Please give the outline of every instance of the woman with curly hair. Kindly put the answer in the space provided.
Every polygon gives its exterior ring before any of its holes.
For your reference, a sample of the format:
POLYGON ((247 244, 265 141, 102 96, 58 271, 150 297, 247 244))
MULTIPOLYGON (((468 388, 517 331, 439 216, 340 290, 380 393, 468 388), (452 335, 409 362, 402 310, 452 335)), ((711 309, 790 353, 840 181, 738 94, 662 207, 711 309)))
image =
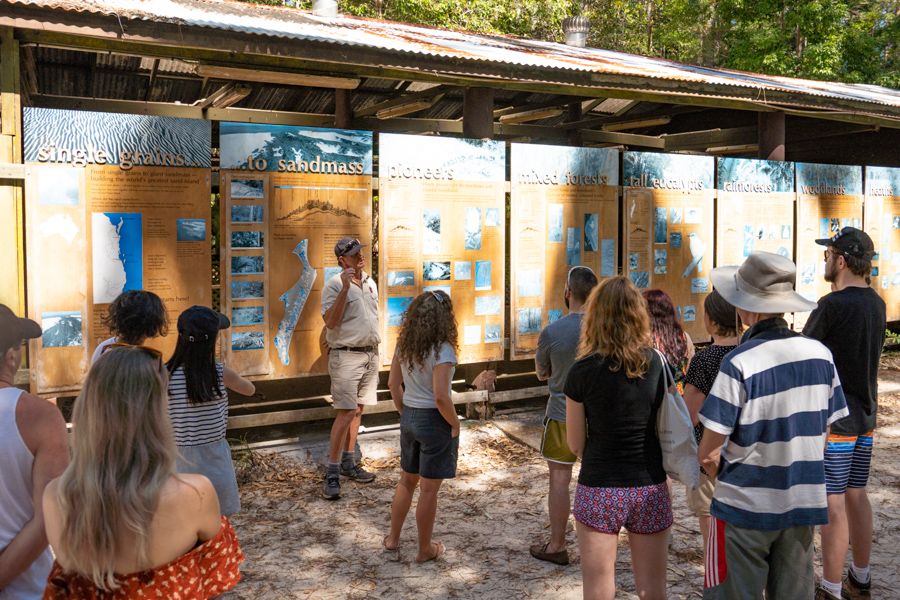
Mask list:
POLYGON ((399 547, 401 531, 417 486, 420 490, 416 512, 418 536, 418 552, 415 559, 419 563, 437 559, 444 553, 444 544, 431 540, 437 509, 437 493, 444 479, 455 477, 459 442, 460 424, 451 399, 451 383, 457 360, 457 325, 449 295, 442 291, 428 291, 415 298, 405 313, 391 367, 388 383, 393 401, 401 417, 401 476, 392 503, 390 532, 382 539, 385 550, 396 551, 399 547))
POLYGON ((649 314, 654 347, 660 351, 665 356, 670 367, 679 393, 684 394, 684 383, 688 368, 695 351, 694 345, 691 339, 684 330, 676 313, 672 299, 667 293, 659 289, 651 289, 643 292, 643 296, 646 301, 649 314))
POLYGON ((118 343, 138 346, 144 344, 146 340, 166 335, 168 328, 167 311, 161 299, 155 293, 143 290, 131 290, 122 293, 114 299, 102 321, 114 336, 100 343, 92 355, 91 363, 95 363, 108 345, 118 343))
POLYGON ((615 569, 618 534, 623 526, 628 532, 636 592, 641 599, 664 600, 665 593, 668 531, 674 519, 656 426, 657 414, 666 389, 663 358, 653 348, 646 303, 633 283, 625 277, 615 277, 604 281, 592 292, 585 307, 577 360, 569 372, 564 389, 567 403, 567 439, 569 447, 582 461, 573 507, 582 564, 584 599, 613 599, 615 595, 615 569))

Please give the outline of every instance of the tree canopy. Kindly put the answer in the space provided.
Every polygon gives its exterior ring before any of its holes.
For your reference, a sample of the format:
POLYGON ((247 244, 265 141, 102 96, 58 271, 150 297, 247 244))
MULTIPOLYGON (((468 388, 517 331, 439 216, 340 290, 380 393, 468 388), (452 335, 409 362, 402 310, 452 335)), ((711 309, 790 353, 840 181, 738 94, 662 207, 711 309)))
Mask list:
MULTIPOLYGON (((579 12, 591 19, 590 46, 663 58, 705 66, 724 67, 769 74, 900 87, 900 0, 588 0, 581 2, 570 0, 339 0, 342 13, 483 33, 509 34, 543 40, 562 41, 562 19, 579 12)), ((309 9, 310 0, 247 0, 268 4, 286 4, 309 9)))

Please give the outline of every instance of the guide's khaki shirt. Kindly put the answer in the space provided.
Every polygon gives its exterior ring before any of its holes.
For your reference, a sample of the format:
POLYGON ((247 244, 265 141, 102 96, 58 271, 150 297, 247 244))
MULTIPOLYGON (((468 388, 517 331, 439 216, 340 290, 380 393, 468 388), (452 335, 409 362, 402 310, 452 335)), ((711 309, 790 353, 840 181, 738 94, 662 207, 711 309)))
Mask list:
MULTIPOLYGON (((373 279, 364 273, 361 287, 351 283, 348 292, 342 319, 339 325, 331 329, 326 328, 326 340, 330 348, 377 346, 380 342, 378 319, 378 304, 377 287, 373 279)), ((332 307, 343 286, 339 272, 333 276, 326 282, 322 292, 322 311, 323 315, 332 307)))

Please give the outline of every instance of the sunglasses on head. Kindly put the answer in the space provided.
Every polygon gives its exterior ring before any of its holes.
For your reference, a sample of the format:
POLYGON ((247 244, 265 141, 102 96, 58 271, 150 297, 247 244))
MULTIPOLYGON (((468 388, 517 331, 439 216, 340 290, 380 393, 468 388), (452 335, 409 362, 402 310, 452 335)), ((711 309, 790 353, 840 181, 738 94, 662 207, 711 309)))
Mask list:
POLYGON ((101 352, 101 356, 110 350, 116 348, 128 348, 140 350, 145 354, 156 360, 158 363, 158 369, 161 373, 164 369, 164 365, 162 352, 154 348, 141 345, 133 345, 122 342, 116 342, 106 345, 101 352))
POLYGON ((445 302, 444 299, 441 294, 437 292, 432 290, 428 290, 428 291, 442 306, 445 302))
POLYGON ((350 242, 346 248, 342 251, 341 256, 346 256, 350 252, 361 246, 361 242, 357 239, 355 239, 350 242))

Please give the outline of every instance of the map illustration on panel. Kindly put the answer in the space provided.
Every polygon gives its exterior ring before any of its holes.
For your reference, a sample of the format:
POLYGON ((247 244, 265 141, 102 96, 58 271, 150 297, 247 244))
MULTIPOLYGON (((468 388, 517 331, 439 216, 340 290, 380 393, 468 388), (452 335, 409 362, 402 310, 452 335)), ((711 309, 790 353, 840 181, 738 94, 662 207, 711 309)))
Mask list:
POLYGON ((76 166, 84 166, 88 160, 84 149, 91 149, 94 159, 103 151, 105 158, 104 164, 119 165, 123 170, 136 166, 211 168, 211 126, 209 121, 182 118, 27 107, 23 110, 24 152, 25 162, 71 162, 76 166), (107 134, 98 139, 98 131, 107 134))
POLYGON ((290 361, 289 351, 291 339, 317 275, 316 271, 309 262, 307 253, 308 247, 308 240, 304 239, 299 242, 293 251, 300 261, 302 268, 299 278, 293 286, 281 295, 279 299, 284 305, 284 315, 278 326, 278 330, 274 339, 275 346, 282 364, 289 365, 290 361))
POLYGON ((372 132, 337 129, 310 128, 282 125, 222 122, 220 126, 221 169, 252 169, 260 171, 303 172, 329 174, 372 175, 372 132))
POLYGON ((95 304, 108 304, 124 291, 143 289, 142 218, 141 213, 92 213, 93 300, 95 304))

